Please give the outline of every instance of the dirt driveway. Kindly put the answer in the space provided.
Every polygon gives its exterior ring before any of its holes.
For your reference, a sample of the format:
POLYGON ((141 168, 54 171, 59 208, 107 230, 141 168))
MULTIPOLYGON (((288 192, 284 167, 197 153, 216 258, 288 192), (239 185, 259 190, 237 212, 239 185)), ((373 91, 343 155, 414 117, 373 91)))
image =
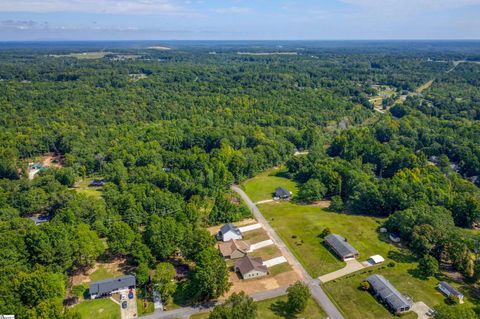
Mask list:
POLYGON ((431 310, 425 303, 420 301, 421 302, 415 302, 412 306, 411 310, 417 314, 418 315, 418 319, 429 319, 430 317, 425 314, 431 310))
POLYGON ((233 284, 231 290, 223 297, 226 298, 235 292, 245 291, 245 293, 249 295, 275 289, 282 287, 290 285, 301 279, 298 275, 293 269, 289 271, 283 272, 274 276, 269 275, 265 277, 251 280, 244 280, 240 279, 236 273, 232 272, 229 273, 229 281, 233 284))

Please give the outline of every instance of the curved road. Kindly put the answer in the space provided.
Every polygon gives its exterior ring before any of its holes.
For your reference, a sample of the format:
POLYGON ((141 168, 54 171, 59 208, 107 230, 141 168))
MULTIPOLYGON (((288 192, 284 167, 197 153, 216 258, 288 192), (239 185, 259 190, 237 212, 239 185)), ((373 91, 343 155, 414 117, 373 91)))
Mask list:
POLYGON ((245 202, 252 212, 254 216, 267 232, 289 262, 292 266, 300 275, 304 282, 309 286, 312 296, 321 306, 328 315, 330 319, 343 319, 343 317, 336 307, 328 297, 320 286, 318 281, 313 279, 307 272, 278 235, 275 231, 269 224, 255 204, 241 188, 233 184, 232 190, 239 194, 245 202))

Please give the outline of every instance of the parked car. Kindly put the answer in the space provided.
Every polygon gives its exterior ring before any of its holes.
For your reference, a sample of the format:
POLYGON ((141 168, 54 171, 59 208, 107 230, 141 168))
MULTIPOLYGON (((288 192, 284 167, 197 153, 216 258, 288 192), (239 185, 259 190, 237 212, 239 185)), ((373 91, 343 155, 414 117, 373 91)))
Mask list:
POLYGON ((126 299, 126 295, 123 293, 121 293, 120 296, 120 300, 122 301, 126 299))
POLYGON ((128 294, 128 298, 131 299, 135 298, 134 297, 134 294, 131 290, 128 294))
POLYGON ((128 301, 123 301, 122 304, 122 308, 125 309, 126 309, 128 305, 127 302, 128 301))

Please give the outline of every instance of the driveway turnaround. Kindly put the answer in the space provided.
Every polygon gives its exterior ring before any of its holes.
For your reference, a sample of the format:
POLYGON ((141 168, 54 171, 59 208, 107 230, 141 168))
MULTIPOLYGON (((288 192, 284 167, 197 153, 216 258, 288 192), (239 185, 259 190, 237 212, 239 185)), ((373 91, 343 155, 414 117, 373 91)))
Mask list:
POLYGON ((427 315, 427 312, 431 311, 431 310, 425 303, 420 301, 421 302, 415 302, 412 306, 411 310, 417 314, 418 315, 418 319, 427 319, 431 318, 427 315))
POLYGON ((268 267, 272 267, 276 265, 277 265, 288 262, 284 256, 280 256, 263 262, 263 266, 264 265, 268 267))
POLYGON ((272 240, 270 239, 263 241, 253 244, 250 245, 249 253, 250 252, 252 252, 261 248, 272 245, 274 244, 272 240))
POLYGON ((360 270, 365 268, 365 266, 361 263, 355 259, 350 260, 346 261, 346 265, 345 267, 341 269, 327 274, 320 277, 319 278, 320 282, 323 283, 342 277, 346 275, 360 270))
POLYGON ((262 226, 261 224, 257 223, 258 224, 249 225, 237 228, 240 230, 241 234, 242 233, 257 229, 261 228, 262 226))
POLYGON ((328 297, 320 286, 318 282, 311 277, 293 254, 271 226, 268 223, 257 207, 248 196, 240 187, 233 185, 232 190, 238 193, 242 198, 250 209, 257 220, 263 227, 288 261, 294 270, 298 272, 303 281, 309 286, 312 296, 321 306, 327 314, 330 319, 344 319, 340 312, 328 297))

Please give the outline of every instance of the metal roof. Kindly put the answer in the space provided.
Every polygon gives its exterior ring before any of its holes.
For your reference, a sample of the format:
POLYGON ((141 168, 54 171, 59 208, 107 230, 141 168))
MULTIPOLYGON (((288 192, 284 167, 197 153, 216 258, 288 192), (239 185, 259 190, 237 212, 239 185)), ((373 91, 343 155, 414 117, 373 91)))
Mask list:
POLYGON ((278 187, 275 192, 276 196, 281 197, 288 197, 292 194, 289 191, 282 187, 278 187))
POLYGON ((345 238, 337 234, 331 234, 327 236, 326 235, 325 240, 335 251, 341 258, 354 254, 352 255, 357 255, 358 251, 351 245, 347 242, 345 238))
POLYGON ((373 289, 380 297, 383 300, 392 308, 397 311, 403 308, 412 306, 413 302, 401 294, 386 278, 381 275, 371 275, 367 280, 370 284, 373 289))
POLYGON ((458 297, 463 297, 463 294, 461 293, 456 289, 446 282, 443 281, 439 283, 439 286, 443 287, 445 289, 451 294, 458 297))
POLYGON ((126 275, 128 276, 119 277, 90 283, 89 293, 92 295, 102 295, 107 294, 119 289, 126 288, 133 286, 135 286, 136 281, 134 275, 126 275))
POLYGON ((232 231, 238 235, 241 235, 241 233, 239 229, 237 227, 230 223, 228 223, 224 225, 220 228, 219 234, 220 232, 223 235, 229 232, 230 231, 232 231))

